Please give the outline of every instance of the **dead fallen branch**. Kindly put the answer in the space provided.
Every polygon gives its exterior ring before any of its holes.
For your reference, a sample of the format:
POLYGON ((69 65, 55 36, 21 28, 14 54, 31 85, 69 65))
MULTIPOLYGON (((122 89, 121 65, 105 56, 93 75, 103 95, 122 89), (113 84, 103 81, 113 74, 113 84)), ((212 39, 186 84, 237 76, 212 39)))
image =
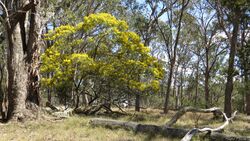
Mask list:
POLYGON ((189 131, 185 129, 171 128, 163 126, 160 126, 148 124, 141 124, 134 122, 121 121, 106 119, 95 118, 90 121, 90 124, 96 126, 102 126, 110 128, 121 128, 134 131, 135 133, 139 133, 139 132, 143 133, 156 134, 161 134, 167 136, 175 137, 179 137, 179 138, 186 134, 189 131))
POLYGON ((224 125, 223 123, 221 126, 220 126, 216 128, 204 128, 200 129, 198 128, 194 128, 187 133, 182 139, 181 141, 190 141, 193 136, 198 133, 203 132, 209 132, 207 133, 217 132, 223 130, 235 116, 237 112, 236 110, 233 114, 234 115, 230 118, 227 117, 225 113, 221 112, 223 115, 225 119, 224 125))
POLYGON ((184 136, 188 131, 187 129, 172 128, 170 127, 162 126, 147 124, 141 124, 134 122, 121 121, 106 119, 95 118, 90 121, 90 123, 91 125, 96 126, 102 126, 110 128, 121 128, 134 131, 135 133, 139 133, 139 132, 143 133, 154 134, 159 134, 170 137, 176 137, 180 138, 184 136))
POLYGON ((210 135, 210 140, 213 141, 250 141, 250 137, 241 137, 231 136, 215 132, 212 132, 210 135))
POLYGON ((181 118, 186 112, 194 112, 207 113, 211 113, 211 112, 215 114, 221 113, 220 110, 220 108, 216 107, 211 108, 207 109, 202 109, 191 107, 185 107, 181 109, 172 117, 172 119, 164 125, 168 126, 166 127, 170 127, 177 122, 177 120, 181 118))
MULTIPOLYGON (((127 130, 131 130, 135 132, 136 133, 145 133, 151 135, 161 135, 167 137, 177 138, 181 138, 184 136, 193 132, 198 132, 198 129, 195 130, 193 128, 190 132, 189 129, 174 128, 165 126, 166 125, 162 126, 149 124, 142 124, 135 122, 122 121, 106 119, 96 118, 92 119, 91 118, 90 124, 93 126, 101 126, 113 129, 120 128, 126 129, 127 130)), ((218 131, 225 127, 228 123, 229 122, 225 122, 222 126, 219 127, 214 129, 208 128, 199 129, 200 130, 205 132, 205 130, 210 130, 211 132, 212 133, 205 137, 211 139, 209 140, 218 141, 250 141, 250 139, 249 137, 229 136, 221 133, 217 133, 217 131, 218 131)), ((233 118, 229 118, 230 120, 233 118)))
POLYGON ((105 106, 106 105, 102 103, 102 104, 97 105, 93 105, 85 107, 80 107, 76 109, 74 109, 74 113, 77 114, 78 114, 93 115, 97 113, 102 109, 106 109, 104 110, 111 112, 112 110, 105 106))

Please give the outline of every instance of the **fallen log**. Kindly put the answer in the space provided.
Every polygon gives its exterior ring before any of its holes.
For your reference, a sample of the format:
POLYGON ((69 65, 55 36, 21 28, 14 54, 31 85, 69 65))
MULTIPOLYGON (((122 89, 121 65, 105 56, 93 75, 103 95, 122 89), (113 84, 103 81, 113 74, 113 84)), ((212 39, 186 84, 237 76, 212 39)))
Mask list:
MULTIPOLYGON (((188 133, 190 133, 189 129, 185 129, 168 127, 164 125, 163 126, 148 124, 142 124, 134 122, 122 121, 108 119, 96 118, 95 118, 90 120, 90 125, 95 126, 102 126, 113 129, 120 128, 126 129, 127 130, 131 130, 135 132, 136 133, 146 133, 152 135, 161 135, 165 137, 180 138, 181 138, 187 134, 188 133)), ((250 141, 250 138, 248 137, 229 136, 221 133, 213 132, 207 136, 205 137, 208 138, 214 141, 250 141)), ((196 131, 194 130, 193 130, 194 132, 196 131)))
POLYGON ((223 130, 236 115, 237 111, 234 112, 232 117, 228 118, 224 112, 221 112, 223 115, 225 119, 224 125, 223 123, 221 126, 220 126, 216 128, 204 128, 200 129, 198 128, 194 128, 187 133, 182 139, 181 141, 190 141, 195 134, 202 132, 208 132, 209 134, 213 132, 217 132, 223 130))
POLYGON ((215 107, 207 109, 202 109, 191 107, 185 107, 181 109, 172 117, 172 119, 165 124, 166 126, 170 127, 177 122, 177 120, 181 118, 186 112, 194 112, 207 113, 211 113, 211 112, 215 114, 213 115, 218 115, 220 112, 221 114, 220 109, 221 108, 215 107))
POLYGON ((142 124, 134 122, 122 121, 113 120, 107 119, 95 118, 90 120, 90 124, 94 126, 102 126, 110 128, 121 128, 134 131, 136 133, 141 133, 156 134, 160 134, 164 136, 172 137, 176 137, 180 138, 184 136, 188 131, 187 129, 171 128, 172 127, 161 126, 149 124, 142 124))
POLYGON ((213 141, 250 141, 250 137, 239 137, 231 136, 215 132, 212 132, 210 135, 210 140, 213 141))
POLYGON ((136 129, 138 125, 138 123, 132 122, 121 121, 104 119, 99 118, 95 118, 90 120, 90 124, 96 126, 103 126, 113 128, 122 128, 131 130, 136 132, 136 129))

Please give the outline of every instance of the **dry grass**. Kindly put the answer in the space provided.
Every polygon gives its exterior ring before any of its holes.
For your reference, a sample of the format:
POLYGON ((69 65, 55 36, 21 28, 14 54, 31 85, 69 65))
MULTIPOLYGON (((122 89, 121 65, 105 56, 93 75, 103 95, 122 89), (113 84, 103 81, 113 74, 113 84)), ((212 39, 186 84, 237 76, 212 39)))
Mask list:
MULTIPOLYGON (((53 121, 43 120, 31 121, 23 123, 16 123, 0 124, 0 141, 62 141, 152 141, 169 141, 180 140, 178 139, 170 139, 160 136, 156 136, 152 137, 145 134, 136 134, 131 131, 120 129, 108 129, 101 127, 93 127, 89 125, 89 120, 93 117, 79 116, 75 116, 68 119, 57 121, 51 122, 53 121)), ((170 111, 168 115, 161 114, 159 110, 146 109, 139 113, 134 113, 133 110, 126 110, 129 114, 126 116, 113 115, 111 116, 104 115, 94 116, 99 117, 110 118, 120 120, 134 121, 142 123, 153 124, 161 125, 165 123, 174 115, 174 111, 170 111)), ((212 120, 213 116, 212 114, 201 114, 187 113, 173 126, 177 127, 188 128, 192 128, 196 126, 201 127, 207 126, 212 127, 216 127, 222 124, 224 122, 220 119, 216 120, 212 120)), ((223 131, 227 134, 235 135, 250 136, 250 121, 245 121, 237 120, 232 124, 231 124, 223 131)), ((201 140, 198 136, 193 140, 201 140)))
POLYGON ((22 123, 11 123, 3 125, 0 125, 0 141, 145 141, 149 140, 162 141, 169 141, 173 139, 164 138, 160 136, 152 137, 145 134, 136 134, 131 131, 127 131, 122 129, 118 129, 112 130, 101 127, 91 127, 88 123, 91 117, 80 117, 76 116, 71 118, 60 121, 55 122, 42 120, 33 121, 22 123))

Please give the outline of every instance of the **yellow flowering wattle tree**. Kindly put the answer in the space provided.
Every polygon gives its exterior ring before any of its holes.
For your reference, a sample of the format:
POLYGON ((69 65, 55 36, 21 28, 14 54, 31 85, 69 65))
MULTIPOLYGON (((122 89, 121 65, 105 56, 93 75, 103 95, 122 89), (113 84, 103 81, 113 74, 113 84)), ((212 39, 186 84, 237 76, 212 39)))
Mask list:
POLYGON ((42 62, 41 71, 45 74, 50 73, 53 75, 43 75, 42 82, 44 86, 68 90, 75 89, 77 97, 82 93, 91 95, 90 89, 86 88, 87 86, 96 91, 102 92, 104 94, 97 96, 103 98, 107 101, 111 102, 111 94, 115 94, 120 95, 125 89, 131 91, 147 91, 151 90, 156 91, 159 89, 159 80, 162 76, 162 67, 159 65, 158 60, 150 55, 150 49, 143 44, 137 34, 128 30, 128 26, 126 22, 121 20, 117 20, 114 16, 106 13, 100 13, 98 14, 92 14, 83 18, 83 22, 81 22, 76 25, 63 25, 50 32, 46 35, 47 40, 53 40, 54 44, 49 48, 45 52, 42 56, 42 62))

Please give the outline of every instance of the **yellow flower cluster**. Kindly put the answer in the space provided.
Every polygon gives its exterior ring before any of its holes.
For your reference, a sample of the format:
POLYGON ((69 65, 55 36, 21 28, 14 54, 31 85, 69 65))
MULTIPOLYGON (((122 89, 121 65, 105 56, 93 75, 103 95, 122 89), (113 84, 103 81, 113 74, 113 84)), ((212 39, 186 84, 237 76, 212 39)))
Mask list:
POLYGON ((104 78, 118 81, 118 83, 125 85, 132 89, 136 89, 142 91, 149 89, 157 90, 159 87, 159 80, 162 76, 162 70, 156 59, 149 55, 150 49, 143 44, 137 34, 128 30, 128 26, 126 22, 121 20, 117 20, 114 16, 106 13, 99 13, 97 14, 92 14, 82 19, 84 20, 75 26, 69 25, 64 25, 57 28, 53 31, 51 31, 46 35, 48 40, 53 40, 54 42, 53 46, 46 50, 46 51, 42 56, 42 62, 41 71, 44 73, 53 72, 54 76, 50 78, 45 76, 42 80, 43 84, 52 87, 57 85, 64 81, 72 81, 73 78, 80 77, 75 75, 83 75, 94 74, 104 78), (78 35, 84 34, 88 35, 87 38, 83 39, 78 35), (79 48, 83 43, 85 51, 81 52, 79 48), (146 80, 141 82, 140 78, 144 78, 146 80), (146 79, 143 77, 149 77, 146 79))
POLYGON ((83 21, 85 22, 81 23, 79 23, 81 24, 77 26, 80 27, 81 27, 86 31, 90 30, 94 28, 99 25, 104 25, 108 27, 116 27, 120 29, 121 30, 127 30, 128 28, 128 26, 126 22, 121 20, 118 20, 113 16, 107 13, 98 13, 96 14, 92 14, 86 17, 84 17, 83 21))

